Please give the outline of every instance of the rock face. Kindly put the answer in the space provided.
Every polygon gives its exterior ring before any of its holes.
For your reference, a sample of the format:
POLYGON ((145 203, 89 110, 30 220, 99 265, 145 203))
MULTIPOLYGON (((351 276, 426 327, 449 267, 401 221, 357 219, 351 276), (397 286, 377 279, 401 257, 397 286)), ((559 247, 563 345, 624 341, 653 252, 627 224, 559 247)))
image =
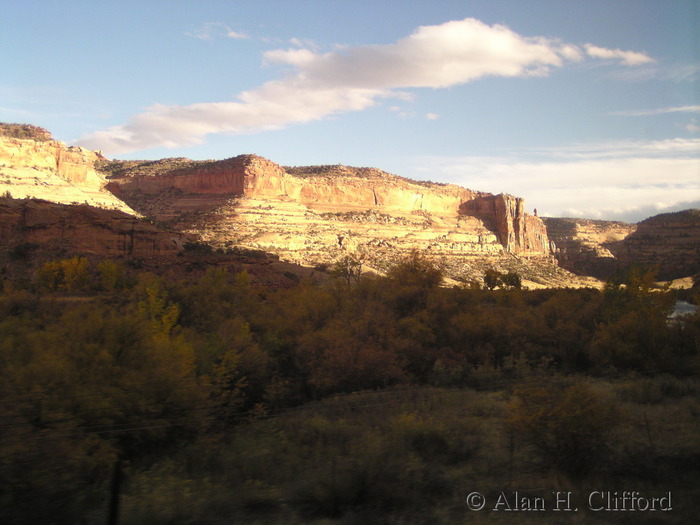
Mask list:
POLYGON ((640 264, 658 269, 658 279, 669 280, 691 276, 700 271, 700 210, 688 210, 680 212, 657 215, 634 225, 622 222, 561 218, 544 218, 550 237, 556 244, 556 256, 561 266, 575 273, 593 276, 602 279, 607 278, 619 268, 631 264, 640 264))
POLYGON ((94 168, 95 162, 103 158, 100 154, 80 147, 69 147, 61 142, 52 140, 49 132, 33 126, 11 125, 0 125, 0 195, 8 194, 16 198, 38 198, 66 204, 81 204, 85 203, 105 208, 120 210, 133 213, 129 207, 104 188, 107 182, 94 168))
POLYGON ((149 257, 163 255, 173 255, 181 251, 187 239, 184 235, 174 232, 164 231, 140 219, 117 210, 107 210, 84 205, 63 205, 40 200, 0 198, 0 245, 10 248, 26 243, 39 244, 46 248, 54 248, 67 251, 71 253, 96 254, 103 256, 149 257))
POLYGON ((529 255, 548 255, 550 250, 550 243, 545 225, 538 217, 524 214, 524 200, 510 195, 501 194, 480 196, 464 202, 460 206, 460 212, 469 215, 481 218, 485 221, 490 222, 497 233, 501 243, 508 252, 529 255))
POLYGON ((218 162, 195 162, 184 159, 171 159, 155 162, 107 162, 100 165, 110 180, 109 188, 136 210, 179 229, 199 234, 205 241, 225 247, 234 245, 271 251, 287 260, 309 264, 326 263, 346 253, 361 254, 378 269, 413 249, 419 249, 442 261, 452 274, 473 275, 482 272, 484 259, 491 265, 504 258, 535 259, 552 267, 550 245, 544 224, 539 218, 524 214, 522 200, 508 195, 492 195, 452 185, 412 181, 374 169, 341 166, 283 167, 256 155, 244 155, 218 162))
POLYGON ((614 248, 617 257, 622 264, 629 264, 634 263, 657 267, 659 280, 670 280, 694 275, 700 272, 700 209, 692 209, 679 212, 662 214, 649 218, 637 224, 636 230, 628 236, 614 248))
POLYGON ((589 275, 601 279, 605 279, 611 276, 620 265, 615 255, 615 247, 629 235, 636 230, 636 225, 622 222, 567 218, 543 218, 550 238, 556 246, 555 255, 561 267, 580 275, 589 275))

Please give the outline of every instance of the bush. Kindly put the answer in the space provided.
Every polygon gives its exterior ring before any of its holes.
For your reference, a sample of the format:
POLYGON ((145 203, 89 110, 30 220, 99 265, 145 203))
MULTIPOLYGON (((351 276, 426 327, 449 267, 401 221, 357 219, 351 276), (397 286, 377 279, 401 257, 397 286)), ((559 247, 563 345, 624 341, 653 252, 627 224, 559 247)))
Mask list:
POLYGON ((434 263, 424 256, 418 251, 414 249, 410 254, 393 266, 387 272, 387 277, 398 282, 398 284, 406 286, 417 286, 427 288, 433 288, 438 286, 442 283, 443 277, 443 273, 434 263))
POLYGON ((532 446, 541 460, 547 465, 574 479, 579 479, 585 476, 596 463, 604 459, 606 454, 607 437, 618 422, 618 412, 613 403, 595 392, 586 384, 576 384, 563 388, 559 385, 551 383, 524 386, 516 390, 513 402, 509 408, 508 423, 511 431, 525 443, 532 446))

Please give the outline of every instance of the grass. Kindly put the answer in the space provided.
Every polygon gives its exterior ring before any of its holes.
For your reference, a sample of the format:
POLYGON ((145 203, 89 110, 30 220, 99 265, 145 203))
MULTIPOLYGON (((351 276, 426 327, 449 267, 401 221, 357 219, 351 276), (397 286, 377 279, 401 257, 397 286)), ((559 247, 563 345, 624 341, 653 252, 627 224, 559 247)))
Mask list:
POLYGON ((124 498, 123 515, 124 523, 295 523, 326 524, 382 523, 386 524, 516 523, 683 523, 695 516, 700 476, 700 400, 693 386, 680 398, 674 393, 651 405, 628 396, 634 381, 618 383, 588 380, 591 390, 613 396, 622 415, 618 428, 608 442, 610 453, 607 461, 595 466, 587 478, 574 482, 538 461, 529 444, 508 432, 505 420, 511 397, 508 389, 487 392, 464 389, 414 387, 341 396, 310 404, 238 427, 230 434, 201 440, 179 451, 175 457, 147 467, 132 465, 124 498), (506 513, 491 510, 500 493, 514 491, 551 498, 552 491, 570 491, 581 501, 591 490, 635 490, 650 494, 674 492, 674 511, 666 513, 593 513, 586 510, 564 517, 549 510, 544 513, 506 513), (474 490, 485 495, 490 505, 480 513, 467 510, 464 498, 474 490))

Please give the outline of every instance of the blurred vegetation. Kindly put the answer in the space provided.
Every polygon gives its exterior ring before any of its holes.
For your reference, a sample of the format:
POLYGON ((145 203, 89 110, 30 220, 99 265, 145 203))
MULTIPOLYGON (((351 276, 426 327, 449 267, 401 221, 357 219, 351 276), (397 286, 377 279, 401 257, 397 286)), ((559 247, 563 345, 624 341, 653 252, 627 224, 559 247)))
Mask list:
POLYGON ((0 123, 0 136, 4 136, 21 139, 30 139, 41 142, 48 141, 52 139, 50 132, 43 128, 34 125, 13 123, 0 123))
MULTIPOLYGON (((672 514, 634 516, 639 524, 651 519, 692 520, 700 478, 700 313, 679 322, 667 321, 675 297, 671 291, 651 291, 652 273, 637 268, 613 278, 604 289, 521 290, 513 275, 498 290, 441 286, 442 272, 416 252, 390 269, 386 278, 359 278, 358 260, 340 260, 332 270, 337 277, 320 286, 303 281, 286 290, 253 285, 249 275, 212 267, 196 280, 148 272, 116 260, 94 261, 79 257, 47 261, 28 279, 3 278, 0 288, 0 523, 103 523, 108 510, 111 469, 118 459, 125 466, 121 523, 461 523, 474 518, 463 501, 475 489, 494 499, 502 490, 675 490, 679 498, 672 514)), ((541 523, 541 516, 508 515, 508 523, 541 523)), ((485 522, 500 522, 501 514, 481 514, 485 522)), ((620 515, 595 517, 602 523, 614 523, 620 515)))

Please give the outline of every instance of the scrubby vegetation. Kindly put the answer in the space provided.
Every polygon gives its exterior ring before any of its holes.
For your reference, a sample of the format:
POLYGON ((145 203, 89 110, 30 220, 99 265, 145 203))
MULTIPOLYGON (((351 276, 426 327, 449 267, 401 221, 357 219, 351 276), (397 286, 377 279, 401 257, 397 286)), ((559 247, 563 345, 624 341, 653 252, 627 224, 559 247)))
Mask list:
POLYGON ((50 132, 43 128, 34 125, 13 123, 0 123, 0 136, 4 136, 21 139, 30 139, 41 142, 48 141, 52 139, 50 132))
POLYGON ((392 267, 386 278, 361 278, 351 260, 332 269, 337 278, 322 286, 303 282, 285 290, 253 285, 248 275, 213 267, 197 280, 150 273, 118 261, 91 261, 77 256, 41 264, 31 280, 3 280, 0 306, 0 523, 104 523, 112 493, 121 493, 120 523, 140 524, 215 523, 460 523, 479 518, 485 523, 542 523, 541 514, 495 512, 492 505, 503 491, 551 497, 552 491, 571 490, 582 508, 574 522, 616 523, 627 514, 584 512, 584 495, 593 490, 635 490, 655 495, 674 492, 673 512, 634 513, 634 523, 685 523, 694 518, 700 478, 700 314, 669 324, 672 293, 651 291, 652 273, 635 269, 610 281, 605 289, 524 291, 513 285, 494 290, 440 287, 442 274, 416 253, 392 267), (492 504, 480 513, 469 510, 464 498, 477 490, 492 504), (124 473, 122 486, 114 488, 112 473, 117 464, 124 473))

